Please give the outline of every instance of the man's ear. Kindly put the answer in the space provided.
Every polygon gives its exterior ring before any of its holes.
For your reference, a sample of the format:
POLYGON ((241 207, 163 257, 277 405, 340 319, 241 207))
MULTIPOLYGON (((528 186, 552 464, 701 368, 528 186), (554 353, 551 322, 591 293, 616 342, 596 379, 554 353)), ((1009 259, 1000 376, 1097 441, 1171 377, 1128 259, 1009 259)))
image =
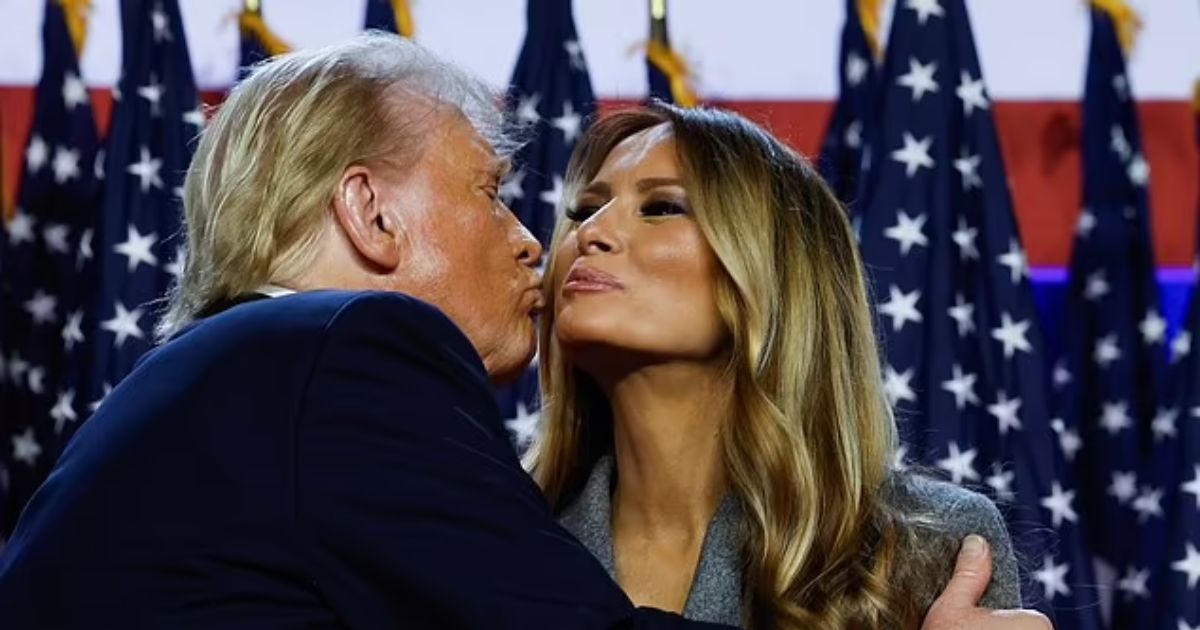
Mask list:
POLYGON ((346 169, 338 183, 332 203, 332 209, 339 225, 358 254, 375 266, 386 271, 394 270, 400 263, 399 241, 401 236, 397 218, 381 201, 381 180, 365 166, 353 165, 346 169))

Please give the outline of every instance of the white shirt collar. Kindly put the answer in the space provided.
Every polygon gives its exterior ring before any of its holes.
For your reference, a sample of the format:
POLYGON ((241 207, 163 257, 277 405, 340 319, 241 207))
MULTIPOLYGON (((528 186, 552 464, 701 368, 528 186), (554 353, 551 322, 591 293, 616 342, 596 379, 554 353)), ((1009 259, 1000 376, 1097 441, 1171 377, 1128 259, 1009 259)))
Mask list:
POLYGON ((295 294, 298 291, 277 285, 271 284, 263 284, 254 291, 272 298, 295 294))

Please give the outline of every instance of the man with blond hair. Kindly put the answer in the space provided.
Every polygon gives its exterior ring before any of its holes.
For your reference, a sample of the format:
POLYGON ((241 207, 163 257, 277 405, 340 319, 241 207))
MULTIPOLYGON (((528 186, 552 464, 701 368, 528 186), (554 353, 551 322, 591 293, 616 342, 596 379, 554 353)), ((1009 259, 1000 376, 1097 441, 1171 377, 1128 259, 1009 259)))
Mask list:
MULTIPOLYGON (((141 362, 74 439, 23 515, 0 563, 0 618, 6 627, 187 627, 628 628, 709 627, 658 611, 635 608, 594 558, 555 523, 539 490, 521 468, 499 418, 490 387, 519 375, 534 353, 533 317, 540 305, 539 246, 497 197, 513 149, 497 99, 483 83, 401 38, 371 34, 331 48, 287 54, 256 68, 232 93, 203 135, 184 187, 189 259, 159 332, 165 343, 141 362)), ((986 587, 991 563, 985 550, 962 556, 961 573, 932 611, 927 627, 1026 627, 973 606, 986 587)))

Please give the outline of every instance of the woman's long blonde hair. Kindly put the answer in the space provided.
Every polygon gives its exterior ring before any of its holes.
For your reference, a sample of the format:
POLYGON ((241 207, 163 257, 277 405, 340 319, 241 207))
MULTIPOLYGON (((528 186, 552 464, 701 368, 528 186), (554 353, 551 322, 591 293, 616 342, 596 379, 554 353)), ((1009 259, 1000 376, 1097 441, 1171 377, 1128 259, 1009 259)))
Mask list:
MULTIPOLYGON (((658 106, 611 115, 594 124, 580 142, 568 168, 565 199, 595 176, 609 152, 626 137, 663 123, 672 125, 680 165, 697 222, 720 263, 716 289, 719 311, 730 333, 728 376, 732 381, 733 412, 721 435, 725 470, 745 516, 744 549, 746 622, 756 627, 905 627, 915 625, 923 611, 892 580, 905 570, 897 560, 913 537, 913 529, 889 503, 887 485, 898 434, 883 391, 866 284, 853 230, 844 210, 817 173, 801 157, 747 120, 728 112, 658 106)), ((612 449, 612 418, 608 401, 590 377, 565 362, 555 337, 552 317, 544 318, 541 325, 542 433, 528 455, 532 472, 556 510, 580 488, 598 456, 612 449)), ((554 290, 547 288, 547 313, 554 313, 554 290)), ((556 244, 569 224, 563 220, 555 231, 556 244)))

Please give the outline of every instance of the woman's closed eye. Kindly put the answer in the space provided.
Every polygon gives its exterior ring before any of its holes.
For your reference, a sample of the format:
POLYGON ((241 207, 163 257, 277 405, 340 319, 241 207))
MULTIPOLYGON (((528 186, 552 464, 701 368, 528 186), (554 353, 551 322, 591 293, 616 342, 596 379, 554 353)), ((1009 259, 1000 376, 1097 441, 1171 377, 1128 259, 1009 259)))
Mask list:
POLYGON ((641 209, 641 215, 651 217, 661 217, 677 215, 684 215, 688 214, 688 210, 684 204, 673 201, 665 200, 656 200, 644 204, 641 209))

